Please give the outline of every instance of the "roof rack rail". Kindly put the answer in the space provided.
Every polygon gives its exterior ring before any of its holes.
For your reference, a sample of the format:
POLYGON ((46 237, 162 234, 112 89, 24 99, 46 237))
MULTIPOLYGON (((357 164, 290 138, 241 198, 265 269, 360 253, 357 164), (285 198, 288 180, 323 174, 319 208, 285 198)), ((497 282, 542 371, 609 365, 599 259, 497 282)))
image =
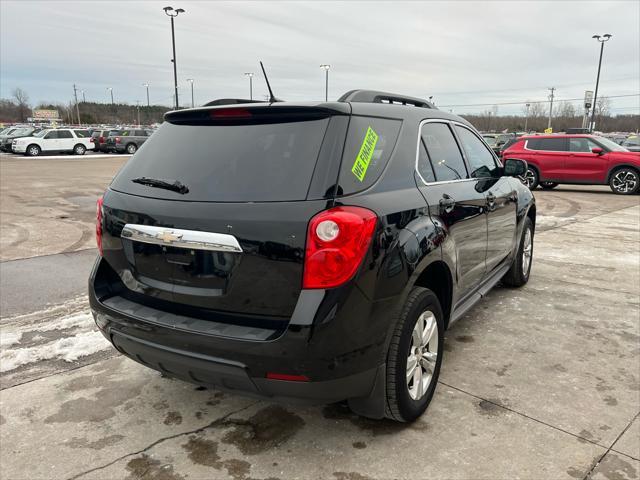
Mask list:
POLYGON ((244 99, 232 98, 225 98, 221 99, 217 99, 209 102, 202 106, 211 106, 232 105, 236 104, 259 103, 264 103, 263 101, 255 100, 244 99))
POLYGON ((338 102, 350 102, 373 103, 399 104, 402 105, 411 105, 422 108, 427 108, 436 109, 435 105, 423 99, 392 93, 369 90, 352 90, 347 92, 338 99, 338 102))

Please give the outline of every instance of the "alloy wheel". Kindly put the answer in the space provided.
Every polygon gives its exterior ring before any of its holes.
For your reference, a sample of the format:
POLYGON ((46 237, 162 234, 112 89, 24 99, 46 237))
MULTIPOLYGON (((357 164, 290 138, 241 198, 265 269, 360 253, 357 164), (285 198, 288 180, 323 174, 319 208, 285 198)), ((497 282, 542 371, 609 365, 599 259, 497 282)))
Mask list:
POLYGON ((536 174, 532 169, 528 168, 524 175, 520 177, 520 179, 524 185, 531 189, 536 182, 536 174))
POLYGON ((33 156, 37 156, 39 153, 39 148, 36 146, 31 146, 28 151, 29 155, 33 156))
POLYGON ((433 378, 438 354, 438 328, 436 318, 433 312, 427 310, 420 315, 417 320, 412 333, 411 342, 407 359, 406 377, 407 385, 410 397, 414 400, 420 400, 426 393, 433 378))
POLYGON ((635 191, 638 185, 638 174, 634 171, 630 169, 622 169, 616 172, 615 172, 612 178, 611 185, 614 190, 619 193, 627 193, 635 191))
POLYGON ((522 272, 525 277, 528 275, 532 257, 532 234, 530 228, 526 228, 524 240, 523 244, 522 259, 522 272))

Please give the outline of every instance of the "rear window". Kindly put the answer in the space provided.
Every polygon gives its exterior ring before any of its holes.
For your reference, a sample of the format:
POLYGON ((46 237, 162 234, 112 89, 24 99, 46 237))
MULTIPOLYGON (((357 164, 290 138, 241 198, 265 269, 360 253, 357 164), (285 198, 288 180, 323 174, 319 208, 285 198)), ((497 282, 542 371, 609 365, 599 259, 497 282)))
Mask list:
POLYGON ((339 178, 340 192, 345 195, 352 194, 370 187, 380 176, 389 160, 397 139, 401 124, 401 120, 394 120, 370 117, 352 116, 350 122, 339 178))
POLYGON ((281 123, 213 126, 207 125, 177 125, 165 122, 118 174, 110 187, 115 190, 150 197, 196 201, 233 202, 264 201, 284 201, 305 200, 329 120, 324 118, 316 120, 281 123), (178 181, 190 190, 183 195, 173 191, 141 185, 131 181, 141 176, 171 182, 178 181))
POLYGON ((548 151, 567 151, 567 145, 566 138, 539 138, 537 139, 531 139, 527 140, 526 147, 531 150, 548 151))

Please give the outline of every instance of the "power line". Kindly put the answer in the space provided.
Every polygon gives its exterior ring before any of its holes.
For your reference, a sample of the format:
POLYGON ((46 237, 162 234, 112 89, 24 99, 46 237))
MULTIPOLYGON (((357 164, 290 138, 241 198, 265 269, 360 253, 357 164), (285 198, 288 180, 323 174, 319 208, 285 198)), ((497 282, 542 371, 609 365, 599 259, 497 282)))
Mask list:
MULTIPOLYGON (((459 104, 441 105, 437 105, 440 107, 468 107, 483 106, 506 105, 524 105, 527 103, 546 103, 550 100, 538 100, 536 101, 529 101, 507 102, 493 102, 489 103, 469 104, 459 104)), ((602 96, 599 98, 612 98, 635 97, 640 96, 640 94, 628 94, 626 95, 612 95, 604 97, 602 96)), ((579 101, 584 99, 582 98, 571 98, 567 99, 554 99, 557 101, 579 101)))

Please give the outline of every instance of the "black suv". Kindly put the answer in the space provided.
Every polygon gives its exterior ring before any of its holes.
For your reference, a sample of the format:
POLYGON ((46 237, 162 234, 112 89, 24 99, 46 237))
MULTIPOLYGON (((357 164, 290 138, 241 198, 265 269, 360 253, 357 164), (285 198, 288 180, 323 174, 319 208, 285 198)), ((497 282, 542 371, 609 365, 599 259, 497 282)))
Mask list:
POLYGON ((460 117, 440 111, 424 100, 357 89, 330 103, 270 103, 204 107, 166 113, 164 124, 117 175, 98 204, 96 230, 100 254, 90 275, 89 298, 97 326, 122 354, 168 375, 196 383, 278 400, 326 403, 347 400, 354 411, 368 417, 412 421, 424 412, 434 393, 442 360, 445 329, 468 310, 500 281, 513 287, 527 283, 531 264, 535 216, 534 196, 516 177, 526 171, 525 161, 508 159, 503 166, 472 126, 460 117))

